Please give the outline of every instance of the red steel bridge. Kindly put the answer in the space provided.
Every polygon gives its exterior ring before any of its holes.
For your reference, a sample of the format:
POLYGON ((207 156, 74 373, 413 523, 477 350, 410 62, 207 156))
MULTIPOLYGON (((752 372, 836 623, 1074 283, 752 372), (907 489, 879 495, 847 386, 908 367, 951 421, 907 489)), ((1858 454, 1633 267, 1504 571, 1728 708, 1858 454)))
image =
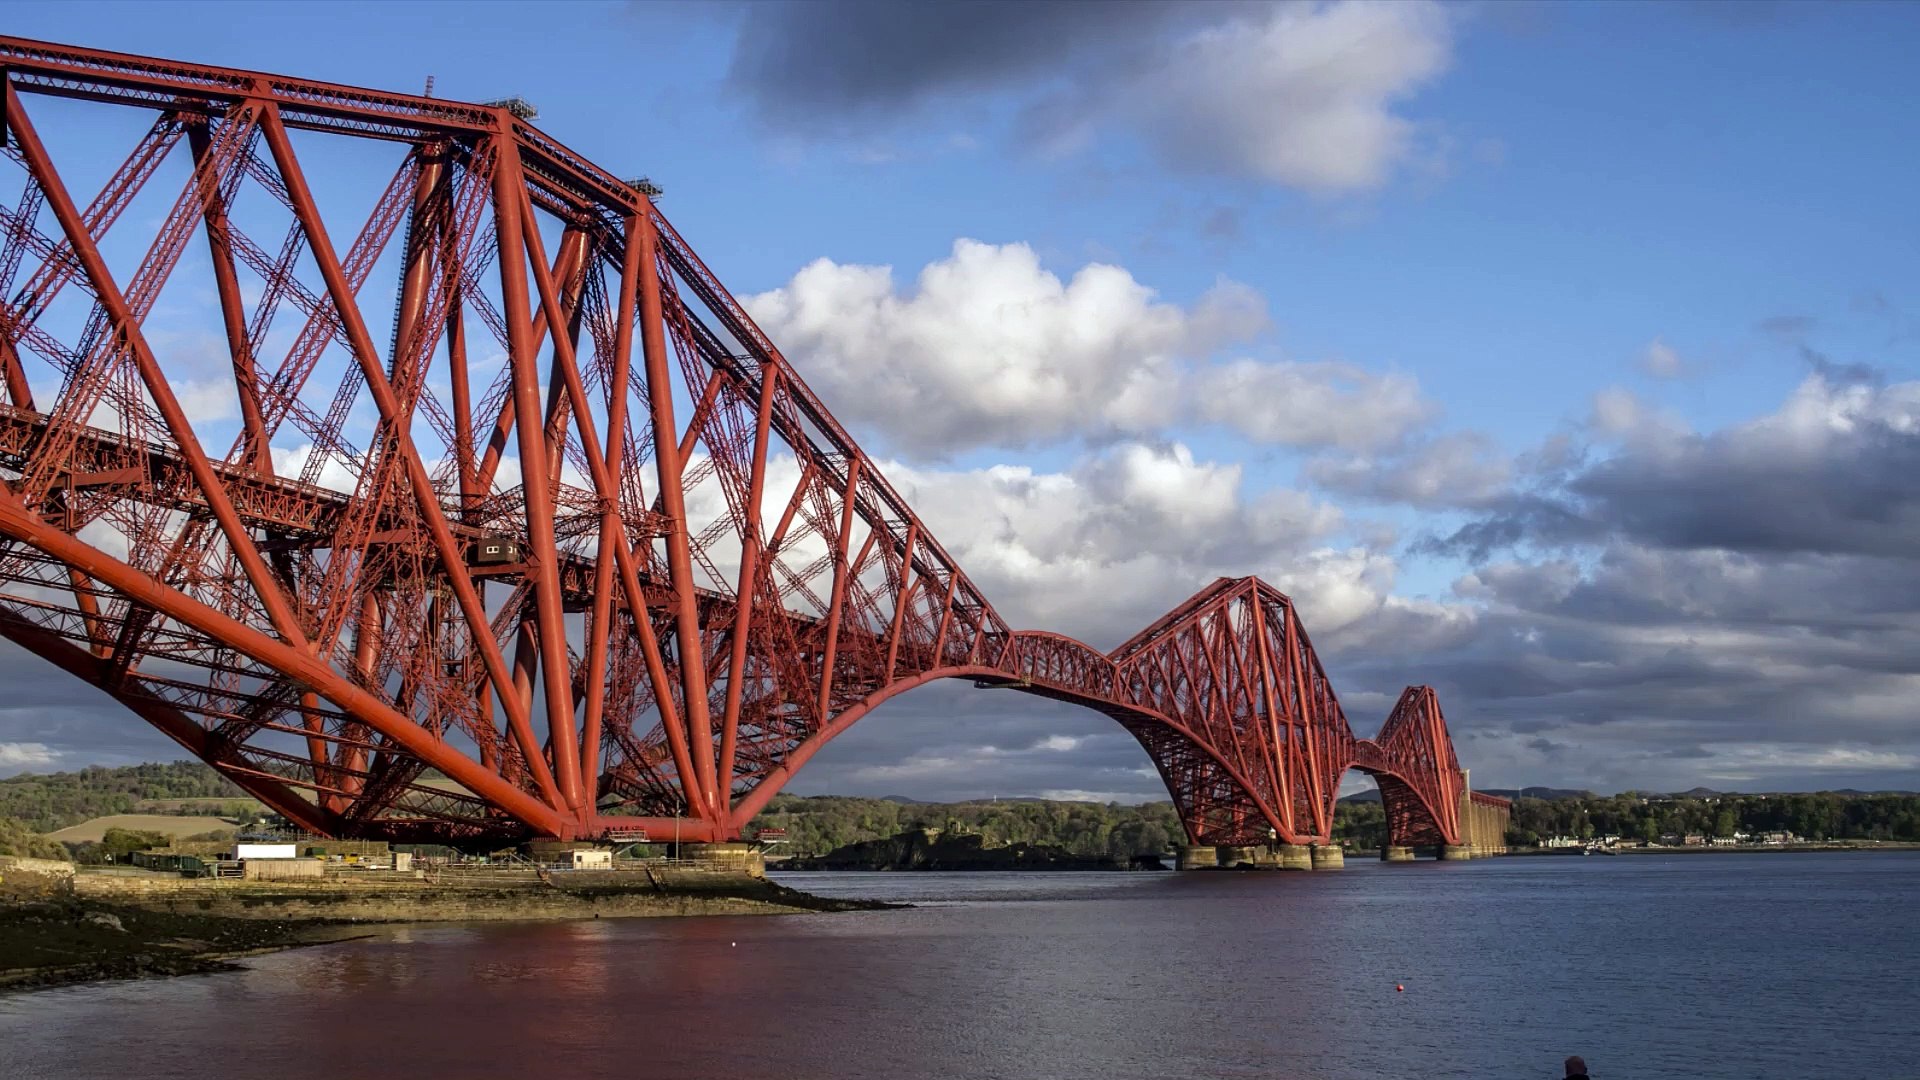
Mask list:
POLYGON ((1374 740, 1355 738, 1291 600, 1259 579, 1219 579, 1111 653, 1053 633, 1013 630, 657 207, 653 185, 612 175, 534 126, 522 101, 471 104, 0 37, 5 129, 0 201, 0 635, 103 691, 297 825, 322 834, 468 843, 633 832, 728 841, 829 741, 892 696, 941 678, 1088 705, 1125 726, 1156 764, 1196 845, 1327 841, 1342 773, 1359 768, 1379 781, 1395 844, 1462 843, 1470 800, 1434 692, 1409 687, 1374 740), (98 146, 119 138, 126 157, 102 161, 98 146))

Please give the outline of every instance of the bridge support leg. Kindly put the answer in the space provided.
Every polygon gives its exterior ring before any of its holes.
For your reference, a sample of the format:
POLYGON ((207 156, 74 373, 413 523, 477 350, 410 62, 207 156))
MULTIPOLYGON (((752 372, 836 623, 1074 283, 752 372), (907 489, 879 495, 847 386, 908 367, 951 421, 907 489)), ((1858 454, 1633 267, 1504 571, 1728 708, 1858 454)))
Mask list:
POLYGON ((1208 845, 1190 845, 1179 849, 1177 864, 1179 870, 1211 869, 1218 865, 1218 853, 1215 847, 1208 845))
POLYGON ((1473 847, 1466 845, 1443 845, 1440 850, 1439 859, 1450 861, 1461 861, 1468 860, 1474 857, 1473 847))
POLYGON ((1310 870, 1314 868, 1312 849, 1306 845, 1296 844, 1284 844, 1279 847, 1280 868, 1284 870, 1310 870))
POLYGON ((677 857, 682 860, 703 862, 722 870, 742 872, 754 877, 763 877, 765 868, 764 856, 747 843, 683 843, 678 846, 677 857))
POLYGON ((1224 869, 1245 868, 1254 868, 1258 866, 1258 849, 1250 846, 1224 846, 1217 847, 1217 862, 1219 867, 1224 869))
POLYGON ((1415 858, 1414 851, 1411 846, 1390 844, 1383 847, 1382 852, 1382 861, 1391 862, 1412 862, 1415 858))
POLYGON ((1316 845, 1311 848, 1311 867, 1315 870, 1327 870, 1340 869, 1344 867, 1344 853, 1338 846, 1316 845))

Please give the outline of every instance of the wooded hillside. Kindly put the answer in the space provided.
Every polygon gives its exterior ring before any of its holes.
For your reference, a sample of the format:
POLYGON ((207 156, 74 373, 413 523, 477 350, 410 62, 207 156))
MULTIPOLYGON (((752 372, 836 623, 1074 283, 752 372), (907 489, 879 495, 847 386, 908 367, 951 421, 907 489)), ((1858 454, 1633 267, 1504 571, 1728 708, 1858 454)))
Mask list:
POLYGON ((204 763, 196 761, 177 761, 112 768, 93 766, 76 771, 47 774, 23 774, 0 779, 0 817, 19 819, 33 832, 49 832, 101 816, 133 812, 152 800, 217 800, 173 808, 176 813, 243 814, 257 807, 251 798, 204 763))

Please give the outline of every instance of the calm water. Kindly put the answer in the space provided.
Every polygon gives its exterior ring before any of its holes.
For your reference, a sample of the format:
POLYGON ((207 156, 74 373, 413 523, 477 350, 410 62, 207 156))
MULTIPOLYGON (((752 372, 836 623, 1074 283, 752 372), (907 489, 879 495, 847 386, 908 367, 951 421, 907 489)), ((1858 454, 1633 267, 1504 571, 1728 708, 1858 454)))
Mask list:
POLYGON ((1877 1080, 1920 1075, 1913 1037, 1920 1028, 1920 854, 1881 854, 1513 859, 1390 867, 1358 860, 1342 873, 1035 875, 832 874, 788 878, 819 893, 913 900, 914 910, 835 915, 402 928, 374 940, 253 959, 244 973, 0 996, 0 1077, 463 1078, 467 1077, 884 1078, 1555 1078, 1566 1053, 1584 1053, 1596 1078, 1877 1080))

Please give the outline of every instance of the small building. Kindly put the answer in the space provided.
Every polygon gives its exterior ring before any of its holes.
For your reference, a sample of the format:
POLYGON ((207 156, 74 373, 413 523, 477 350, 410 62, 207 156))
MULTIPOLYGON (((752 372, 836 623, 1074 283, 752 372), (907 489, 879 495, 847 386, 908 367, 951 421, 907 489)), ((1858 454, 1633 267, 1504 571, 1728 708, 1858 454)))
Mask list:
POLYGON ((470 548, 469 559, 471 564, 477 566, 497 566, 514 564, 520 561, 520 547, 516 540, 505 535, 493 534, 476 541, 470 548))
POLYGON ((535 839, 528 842, 525 849, 532 862, 545 866, 572 869, 612 869, 613 848, 582 840, 535 839))
POLYGON ((241 861, 241 877, 246 880, 318 879, 324 875, 324 862, 316 859, 282 858, 254 858, 241 861))
POLYGON ((1684 838, 1683 842, 1684 846, 1706 846, 1706 837, 1702 834, 1687 834, 1684 838))
POLYGON ((165 849, 152 849, 130 853, 129 860, 132 865, 148 870, 177 872, 189 876, 196 876, 206 872, 206 856, 165 849))
POLYGON ((1739 840, 1733 836, 1714 836, 1710 842, 1711 846, 1718 847, 1732 847, 1739 845, 1739 840))

